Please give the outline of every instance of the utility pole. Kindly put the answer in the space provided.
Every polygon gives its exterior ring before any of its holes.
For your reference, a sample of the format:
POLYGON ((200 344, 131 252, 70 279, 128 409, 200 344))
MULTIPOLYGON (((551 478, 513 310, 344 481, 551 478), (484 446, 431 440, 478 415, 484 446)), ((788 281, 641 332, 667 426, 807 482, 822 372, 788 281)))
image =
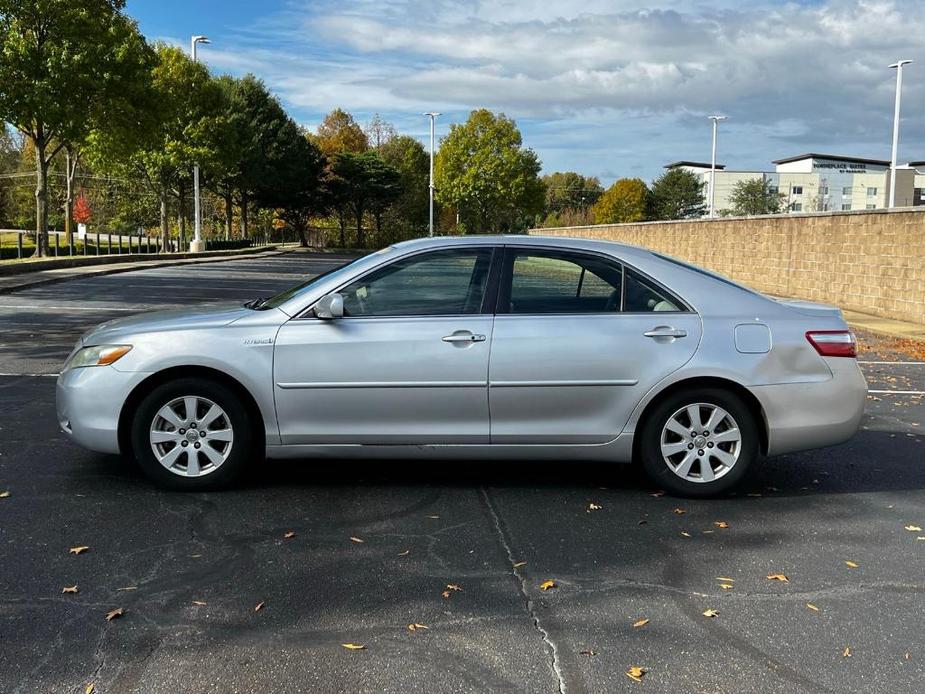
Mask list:
POLYGON ((725 120, 727 116, 712 115, 708 117, 712 122, 712 148, 711 161, 710 180, 709 203, 709 217, 714 219, 715 213, 715 183, 716 161, 717 126, 719 121, 725 120))
POLYGON ((436 117, 443 114, 436 112, 427 112, 422 115, 429 116, 430 122, 430 158, 429 181, 429 236, 434 237, 434 167, 435 133, 435 121, 436 117))
POLYGON ((896 193, 896 173, 898 149, 901 97, 903 66, 912 62, 912 60, 906 59, 901 59, 888 67, 896 69, 896 81, 892 146, 890 174, 890 189, 888 207, 891 208, 895 207, 896 193))
MULTIPOLYGON (((205 245, 201 238, 201 216, 200 195, 199 166, 197 161, 193 168, 194 198, 194 239, 190 245, 190 252, 201 252, 205 250, 205 245)), ((191 36, 191 55, 193 62, 197 62, 197 44, 202 43, 211 43, 207 37, 202 35, 191 36)))

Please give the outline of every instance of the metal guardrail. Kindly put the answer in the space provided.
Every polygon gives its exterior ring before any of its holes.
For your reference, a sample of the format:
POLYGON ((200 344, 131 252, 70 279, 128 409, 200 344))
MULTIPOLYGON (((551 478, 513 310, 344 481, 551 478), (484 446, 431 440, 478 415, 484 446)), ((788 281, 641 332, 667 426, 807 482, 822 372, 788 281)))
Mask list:
MULTIPOLYGON (((170 239, 165 250, 159 236, 115 234, 108 232, 86 232, 82 237, 73 232, 65 242, 65 232, 57 231, 49 231, 49 257, 70 257, 131 254, 150 254, 173 253, 182 251, 179 240, 170 239)), ((34 231, 11 229, 0 229, 0 235, 9 234, 16 234, 16 255, 8 258, 0 251, 0 259, 23 259, 24 255, 24 237, 36 235, 34 231)), ((250 239, 251 243, 241 248, 269 245, 270 239, 264 235, 257 239, 250 239)))

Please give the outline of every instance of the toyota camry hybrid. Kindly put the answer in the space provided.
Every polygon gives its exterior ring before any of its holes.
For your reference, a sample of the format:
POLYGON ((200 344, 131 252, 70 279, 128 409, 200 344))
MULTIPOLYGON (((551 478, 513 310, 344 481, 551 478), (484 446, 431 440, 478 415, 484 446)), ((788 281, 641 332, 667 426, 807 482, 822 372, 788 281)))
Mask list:
POLYGON ((856 342, 837 308, 808 302, 775 300, 696 267, 644 249, 602 241, 532 236, 483 236, 422 239, 396 244, 269 298, 237 305, 155 312, 104 323, 81 336, 57 381, 57 413, 61 428, 83 447, 99 452, 132 455, 156 483, 196 491, 227 486, 265 458, 343 458, 639 461, 657 486, 683 496, 709 496, 736 486, 760 455, 775 455, 841 443, 855 434, 862 416, 867 386, 856 362, 856 342))

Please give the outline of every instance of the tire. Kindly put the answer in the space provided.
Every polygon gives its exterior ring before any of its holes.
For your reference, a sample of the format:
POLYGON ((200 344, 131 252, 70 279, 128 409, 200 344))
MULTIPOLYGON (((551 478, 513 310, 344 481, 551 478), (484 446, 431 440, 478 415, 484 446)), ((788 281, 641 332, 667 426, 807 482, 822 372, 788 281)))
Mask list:
POLYGON ((212 380, 187 377, 168 382, 156 387, 141 401, 132 418, 131 439, 133 452, 145 474, 159 486, 180 491, 206 491, 229 487, 242 476, 253 457, 253 435, 246 407, 235 392, 223 384, 212 380), (194 418, 199 419, 196 429, 188 426, 194 421, 186 415, 188 406, 194 410, 194 418))
POLYGON ((745 477, 759 453, 759 431, 754 416, 740 397, 731 392, 716 388, 699 388, 672 394, 659 403, 647 417, 640 429, 639 451, 643 468, 653 483, 675 495, 696 498, 712 497, 726 493, 738 485, 745 477), (691 412, 699 418, 700 428, 691 427, 691 412))

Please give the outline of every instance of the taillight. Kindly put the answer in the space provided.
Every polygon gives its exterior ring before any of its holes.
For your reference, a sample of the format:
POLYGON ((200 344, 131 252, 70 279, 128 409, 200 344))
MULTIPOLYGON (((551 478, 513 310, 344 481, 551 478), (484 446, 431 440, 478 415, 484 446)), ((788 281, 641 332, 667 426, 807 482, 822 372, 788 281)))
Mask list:
POLYGON ((806 338, 821 356, 828 357, 844 357, 855 358, 857 354, 857 343, 853 333, 846 330, 838 330, 834 331, 809 331, 805 333, 806 338))

